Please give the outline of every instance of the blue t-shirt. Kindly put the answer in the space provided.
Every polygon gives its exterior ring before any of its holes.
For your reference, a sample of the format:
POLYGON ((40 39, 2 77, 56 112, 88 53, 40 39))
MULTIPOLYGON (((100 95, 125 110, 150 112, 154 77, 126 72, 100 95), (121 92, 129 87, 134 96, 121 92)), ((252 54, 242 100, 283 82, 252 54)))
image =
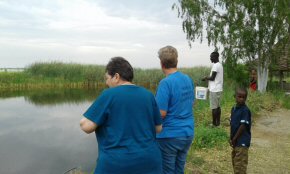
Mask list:
POLYGON ((241 105, 243 106, 234 106, 231 111, 231 123, 230 121, 231 129, 231 139, 234 137, 238 130, 241 124, 245 124, 246 125, 246 129, 239 138, 236 145, 238 147, 250 147, 251 137, 251 113, 249 109, 246 105, 241 105))
POLYGON ((166 117, 163 119, 162 124, 163 128, 161 133, 157 134, 157 138, 168 138, 185 137, 192 136, 193 138, 194 132, 194 126, 193 105, 195 96, 194 95, 194 86, 193 82, 189 76, 178 71, 171 74, 167 76, 167 77, 160 81, 155 97, 160 110, 168 111, 166 117))
POLYGON ((96 135, 98 143, 98 158, 95 173, 106 174, 124 174, 147 173, 157 174, 161 173, 161 154, 156 141, 156 125, 161 125, 161 117, 153 94, 144 88, 133 85, 122 85, 104 90, 94 103, 89 108, 84 114, 85 117, 97 124, 96 135))

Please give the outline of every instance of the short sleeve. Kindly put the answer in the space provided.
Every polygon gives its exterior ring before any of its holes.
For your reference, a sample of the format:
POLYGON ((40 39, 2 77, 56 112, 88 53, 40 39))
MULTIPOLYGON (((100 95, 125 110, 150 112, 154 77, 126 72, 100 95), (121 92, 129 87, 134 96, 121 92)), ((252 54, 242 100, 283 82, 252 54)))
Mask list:
POLYGON ((214 72, 218 72, 218 64, 216 62, 214 65, 213 63, 212 70, 210 71, 214 72))
POLYGON ((251 113, 248 109, 244 109, 246 110, 243 110, 240 122, 241 124, 245 124, 250 125, 251 123, 251 113))
POLYGON ((83 115, 88 119, 92 121, 98 125, 99 126, 103 124, 106 119, 106 118, 108 115, 108 109, 110 104, 111 98, 112 97, 109 97, 107 92, 105 91, 101 93, 101 94, 93 103, 83 115))
POLYGON ((156 101, 159 108, 161 110, 167 111, 168 110, 169 96, 169 89, 167 84, 163 79, 159 84, 156 94, 156 101))

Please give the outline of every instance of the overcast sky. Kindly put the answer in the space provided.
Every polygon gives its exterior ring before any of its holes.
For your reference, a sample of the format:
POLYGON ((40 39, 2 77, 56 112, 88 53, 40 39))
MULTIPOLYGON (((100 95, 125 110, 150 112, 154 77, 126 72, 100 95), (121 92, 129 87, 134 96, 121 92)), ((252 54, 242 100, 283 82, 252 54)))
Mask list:
POLYGON ((0 0, 0 67, 24 67, 36 62, 59 61, 66 62, 90 64, 100 64, 105 65, 111 57, 118 56, 124 57, 131 63, 133 67, 146 68, 159 68, 159 60, 157 56, 158 49, 169 44, 176 47, 179 53, 179 67, 210 66, 209 56, 213 49, 207 46, 207 41, 201 44, 199 42, 192 44, 192 48, 190 48, 186 39, 186 34, 182 31, 181 19, 177 18, 177 11, 171 9, 172 4, 178 0, 86 0, 0 0))

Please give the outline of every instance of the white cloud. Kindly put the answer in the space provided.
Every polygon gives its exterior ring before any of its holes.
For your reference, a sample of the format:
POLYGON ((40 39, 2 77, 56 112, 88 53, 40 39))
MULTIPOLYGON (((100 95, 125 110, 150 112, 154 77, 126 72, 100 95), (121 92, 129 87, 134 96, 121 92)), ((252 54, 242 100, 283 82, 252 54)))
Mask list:
POLYGON ((126 58, 131 62, 133 66, 146 68, 155 67, 159 67, 159 63, 156 58, 158 49, 166 45, 171 45, 176 47, 179 52, 179 66, 187 67, 201 65, 211 65, 208 56, 211 51, 206 44, 194 44, 190 50, 188 43, 182 30, 180 19, 177 19, 176 11, 171 11, 171 6, 174 1, 161 0, 157 1, 149 0, 148 2, 127 0, 125 1, 106 1, 100 0, 96 1, 88 0, 45 0, 41 1, 35 0, 2 0, 0 3, 0 53, 1 67, 23 67, 37 61, 59 60, 68 62, 91 63, 106 64, 110 57, 117 56, 122 56, 126 58))

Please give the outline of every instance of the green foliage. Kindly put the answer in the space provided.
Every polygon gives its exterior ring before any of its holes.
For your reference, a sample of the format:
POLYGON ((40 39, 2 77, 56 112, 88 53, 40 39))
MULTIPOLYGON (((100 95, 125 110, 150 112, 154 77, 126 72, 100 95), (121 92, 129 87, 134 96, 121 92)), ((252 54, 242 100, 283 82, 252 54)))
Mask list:
POLYGON ((86 65, 71 63, 53 62, 49 62, 51 63, 35 63, 31 65, 27 68, 25 72, 34 77, 35 77, 58 78, 72 82, 81 81, 102 81, 104 76, 105 71, 105 67, 104 66, 96 65, 86 65))
POLYGON ((262 0, 258 1, 246 0, 243 1, 237 0, 230 1, 226 0, 216 0, 212 3, 204 0, 198 0, 194 1, 190 0, 181 0, 178 4, 174 4, 173 9, 178 9, 178 16, 184 20, 182 25, 184 30, 187 34, 187 39, 194 42, 196 38, 202 40, 204 27, 206 30, 208 43, 214 46, 223 45, 225 57, 233 60, 237 60, 245 58, 253 58, 257 53, 262 52, 266 53, 270 50, 276 40, 284 37, 288 38, 288 29, 289 25, 288 20, 290 12, 289 11, 289 4, 285 1, 262 0))
POLYGON ((277 103, 278 104, 285 108, 290 109, 290 95, 288 91, 288 93, 283 90, 277 90, 280 88, 275 88, 277 89, 273 89, 271 92, 271 94, 275 94, 273 95, 274 99, 277 103))
POLYGON ((26 82, 29 78, 30 77, 26 74, 21 72, 0 72, 0 84, 5 84, 14 83, 19 84, 17 83, 22 83, 26 82))
MULTIPOLYGON (((0 84, 2 83, 9 84, 28 83, 38 84, 42 83, 59 84, 63 83, 82 82, 93 82, 104 83, 104 79, 105 67, 97 65, 86 65, 70 63, 68 64, 60 62, 51 62, 47 63, 35 63, 31 65, 23 72, 0 72, 0 84)), ((134 71, 134 77, 133 82, 139 85, 141 85, 149 88, 157 86, 161 79, 165 77, 161 69, 145 69, 135 68, 134 71)), ((195 86, 207 86, 206 82, 202 82, 201 78, 208 75, 210 71, 209 67, 197 67, 193 68, 180 68, 179 70, 187 74, 192 78, 195 83, 195 86)))
MULTIPOLYGON (((149 83, 158 84, 165 76, 162 71, 161 69, 141 69, 137 68, 139 69, 134 69, 134 82, 138 84, 141 84, 145 82, 149 83)), ((192 78, 195 83, 196 86, 202 84, 202 82, 205 87, 207 85, 201 81, 201 78, 209 75, 210 69, 207 67, 195 67, 193 68, 179 68, 179 72, 180 71, 188 75, 192 78)))
POLYGON ((282 98, 282 106, 285 108, 290 109, 290 95, 288 94, 289 95, 284 95, 282 98))
POLYGON ((149 69, 145 70, 143 69, 138 68, 134 69, 134 77, 133 82, 140 85, 148 83, 157 85, 161 79, 165 77, 161 70, 159 69, 149 69))
POLYGON ((222 128, 216 128, 208 127, 204 125, 201 125, 195 128, 195 136, 193 144, 193 147, 194 149, 207 148, 219 147, 224 146, 228 139, 228 135, 226 131, 222 128))
POLYGON ((230 64, 225 64, 224 67, 225 73, 226 71, 227 78, 234 80, 237 86, 249 87, 249 69, 246 65, 242 64, 235 64, 235 66, 231 66, 230 64))
POLYGON ((201 86, 205 87, 207 86, 207 82, 205 82, 201 81, 202 78, 206 76, 209 76, 210 70, 210 68, 209 67, 199 66, 201 67, 187 68, 180 68, 179 70, 184 73, 190 76, 193 80, 195 84, 195 86, 201 86))
POLYGON ((290 97, 285 91, 278 88, 274 88, 276 89, 272 89, 265 93, 255 92, 249 92, 248 96, 247 103, 253 113, 257 113, 258 111, 263 110, 272 111, 278 107, 283 107, 289 109, 290 109, 290 97))
MULTIPOLYGON (((290 5, 289 1, 283 0, 279 1, 271 0, 242 0, 234 0, 230 1, 226 0, 214 0, 214 2, 205 0, 180 0, 179 3, 173 4, 173 9, 177 9, 179 17, 183 19, 182 25, 184 32, 186 32, 189 43, 198 39, 202 42, 203 37, 207 39, 209 45, 213 45, 219 50, 222 45, 222 55, 225 62, 233 72, 227 71, 228 75, 235 73, 235 65, 240 60, 256 60, 260 68, 262 74, 265 74, 272 59, 274 59, 274 47, 277 42, 280 42, 282 46, 286 44, 289 38, 290 5), (206 30, 206 37, 203 36, 204 30, 206 30)), ((266 89, 266 82, 259 86, 264 90, 266 89)), ((261 79, 262 80, 267 81, 267 79, 261 79)))

